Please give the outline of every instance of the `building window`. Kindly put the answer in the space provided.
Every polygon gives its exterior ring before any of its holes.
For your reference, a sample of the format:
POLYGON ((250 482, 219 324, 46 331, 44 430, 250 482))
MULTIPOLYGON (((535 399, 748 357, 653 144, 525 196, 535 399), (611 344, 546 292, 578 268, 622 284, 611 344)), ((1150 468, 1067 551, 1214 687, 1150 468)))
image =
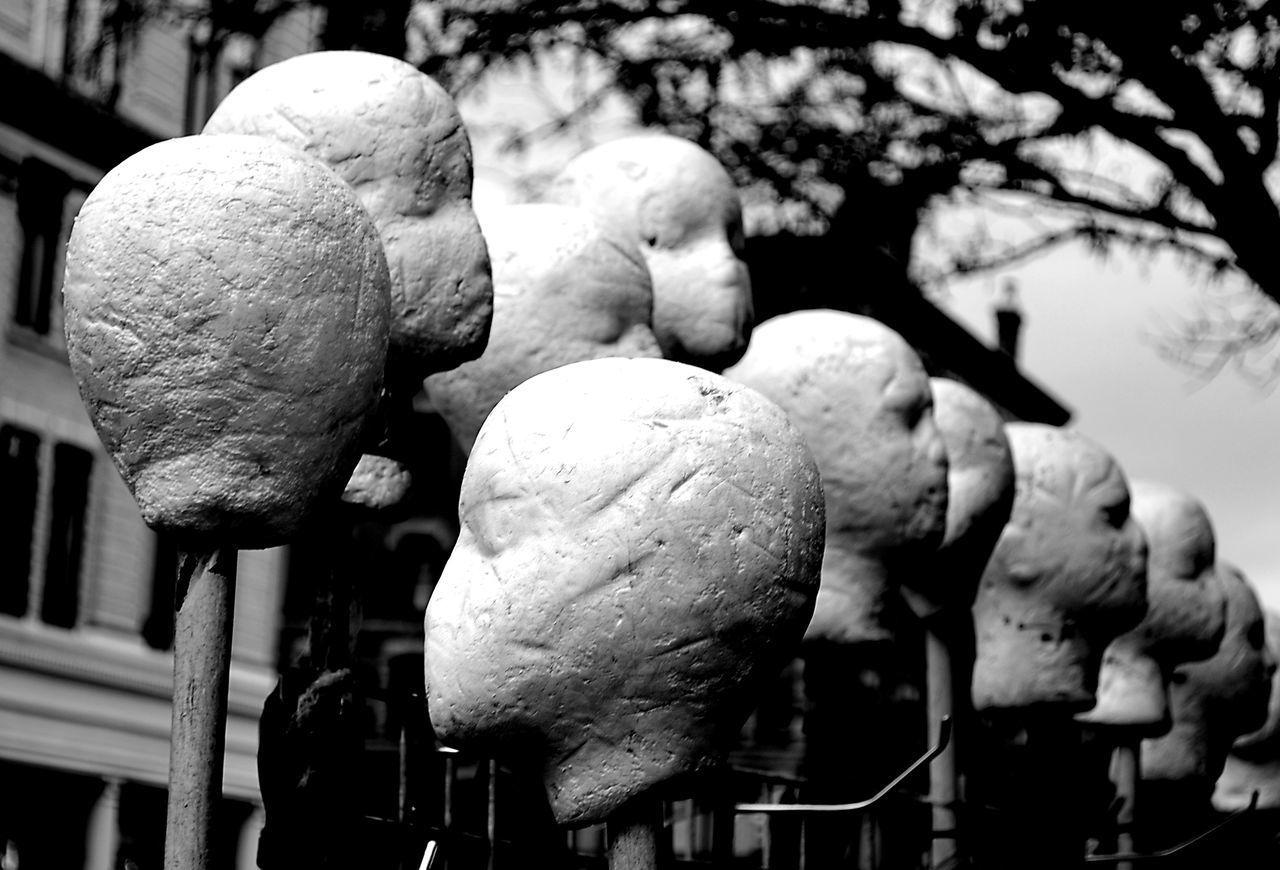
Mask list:
POLYGON ((49 541, 46 558, 41 613, 42 620, 48 624, 68 628, 75 626, 78 614, 79 591, 90 483, 93 459, 88 451, 60 442, 54 449, 54 468, 49 541))
POLYGON ((39 618, 48 624, 68 628, 75 627, 79 613, 80 586, 93 459, 91 452, 70 444, 58 442, 49 448, 36 433, 8 423, 0 426, 0 478, 6 485, 5 501, 9 519, 0 530, 0 614, 22 617, 31 609, 31 589, 40 587, 39 618), (43 572, 33 574, 35 547, 44 542, 43 572), (50 468, 50 474, 41 474, 44 468, 50 468))
POLYGON ((35 158, 26 158, 19 168, 17 196, 19 220, 22 232, 22 249, 13 318, 15 323, 28 328, 40 335, 49 335, 52 321, 52 308, 58 283, 57 265, 59 261, 66 199, 72 187, 70 179, 65 173, 35 158))
POLYGON ((144 640, 151 648, 159 650, 170 650, 174 641, 174 625, 176 601, 176 578, 178 559, 178 548, 171 535, 157 534, 155 544, 151 583, 151 594, 148 614, 143 623, 141 633, 144 640))
POLYGON ((39 457, 40 439, 35 433, 7 424, 0 427, 0 479, 5 482, 5 499, 9 520, 0 527, 0 613, 21 617, 26 614, 28 607, 32 547, 39 488, 39 457))

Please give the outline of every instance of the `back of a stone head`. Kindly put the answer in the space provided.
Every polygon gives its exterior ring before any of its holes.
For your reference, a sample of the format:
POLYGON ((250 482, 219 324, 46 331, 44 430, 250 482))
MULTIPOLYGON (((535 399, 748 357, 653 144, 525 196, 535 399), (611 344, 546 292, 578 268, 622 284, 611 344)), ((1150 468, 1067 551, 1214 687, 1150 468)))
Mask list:
POLYGON ((469 452, 482 424, 499 401, 512 389, 535 375, 573 362, 610 357, 653 358, 662 355, 651 327, 652 292, 649 274, 636 248, 581 208, 548 204, 493 206, 483 212, 483 227, 494 262, 494 323, 484 353, 478 358, 424 380, 429 397, 464 450, 469 452))
POLYGON ((1166 735, 1142 743, 1142 779, 1176 785, 1208 800, 1235 739, 1266 724, 1274 661, 1266 645, 1264 615, 1255 590, 1238 568, 1219 561, 1214 573, 1226 600, 1226 626, 1219 648, 1211 658, 1178 665, 1170 689, 1173 726, 1166 735))
POLYGON ((1149 735, 1164 732, 1170 725, 1167 684, 1177 664, 1211 657, 1218 648, 1225 628, 1225 599, 1212 574, 1215 557, 1215 542, 1212 523, 1202 504, 1190 494, 1163 484, 1142 480, 1131 483, 1132 515, 1144 531, 1148 542, 1147 579, 1148 612, 1138 626, 1114 639, 1105 652, 1100 671, 1096 707, 1077 718, 1096 726, 1128 728, 1149 735))
POLYGON ((936 612, 959 610, 967 621, 979 577, 1012 510, 1015 478, 1012 457, 1002 418, 994 406, 973 389, 955 380, 935 377, 930 380, 934 404, 934 417, 946 449, 948 490, 946 534, 937 554, 936 580, 933 586, 907 598, 922 618, 936 612))
POLYGON ((1013 510, 983 574, 974 608, 977 649, 973 689, 975 706, 980 710, 1054 707, 1075 712, 1092 707, 1099 663, 1106 645, 1115 637, 1137 624, 1146 613, 1145 538, 1129 515, 1130 499, 1126 479, 1114 459, 1095 443, 1077 433, 1042 424, 1007 424, 1017 480, 1013 510))
MULTIPOLYGON (((1245 809, 1253 799, 1254 792, 1258 792, 1257 807, 1267 809, 1280 809, 1280 670, 1273 667, 1267 719, 1260 728, 1237 738, 1227 759, 1222 774, 1217 780, 1213 797, 1214 808, 1225 812, 1245 809)), ((1268 607, 1265 611, 1266 641, 1271 663, 1280 662, 1280 612, 1268 607)))
POLYGON ((654 279, 654 327, 666 358, 718 371, 739 360, 746 348, 753 321, 753 305, 748 270, 741 258, 744 244, 740 201, 730 175, 711 154, 689 141, 659 132, 623 137, 588 150, 570 162, 552 184, 546 195, 549 201, 584 207, 629 238, 642 251, 654 279))
POLYGON ((205 134, 238 133, 269 137, 305 151, 329 165, 352 187, 377 224, 392 275, 393 315, 391 369, 405 367, 409 382, 476 356, 483 349, 491 316, 492 292, 487 251, 471 206, 472 173, 470 141, 453 101, 439 85, 405 61, 356 50, 298 55, 260 70, 230 92, 204 127, 205 134))
POLYGON ((938 548, 945 532, 947 503, 947 465, 944 445, 933 418, 929 379, 918 356, 896 332, 868 317, 827 310, 798 312, 770 319, 757 328, 745 357, 725 375, 755 388, 781 406, 804 436, 817 461, 827 498, 827 531, 822 585, 807 639, 845 643, 886 640, 892 635, 885 619, 898 584, 919 578, 918 561, 938 548))

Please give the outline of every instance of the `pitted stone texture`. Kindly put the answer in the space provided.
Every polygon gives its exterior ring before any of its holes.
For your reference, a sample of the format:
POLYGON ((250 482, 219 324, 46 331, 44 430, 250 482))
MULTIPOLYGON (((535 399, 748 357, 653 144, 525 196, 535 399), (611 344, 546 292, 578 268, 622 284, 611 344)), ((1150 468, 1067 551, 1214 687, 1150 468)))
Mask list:
POLYGON ((649 788, 711 765, 728 749, 762 688, 794 654, 813 607, 822 549, 823 507, 819 475, 799 435, 778 409, 754 392, 704 371, 668 361, 611 359, 576 363, 537 376, 518 387, 496 407, 475 443, 461 488, 461 535, 426 612, 426 680, 430 718, 438 736, 447 744, 501 750, 541 761, 555 818, 565 826, 597 822, 649 788))
POLYGON ((470 140, 452 100, 439 85, 411 65, 386 56, 355 51, 302 54, 264 68, 231 90, 204 127, 205 134, 242 133, 269 137, 304 150, 331 166, 354 190, 373 217, 384 244, 392 278, 391 378, 412 381, 476 357, 483 349, 491 320, 492 291, 487 251, 471 206, 472 170, 470 140))
POLYGON ((532 376, 568 363, 607 357, 661 357, 651 326, 652 292, 649 274, 635 248, 582 209, 548 204, 494 206, 484 213, 484 230, 494 263, 494 321, 488 345, 479 359, 425 379, 428 396, 465 451, 469 452, 480 427, 504 394, 532 376))
POLYGON ((282 544, 322 498, 336 497, 358 459, 358 436, 378 395, 386 358, 390 312, 388 271, 375 227, 354 194, 329 168, 305 154, 259 138, 228 136, 175 139, 144 149, 109 172, 83 204, 69 241, 64 289, 69 359, 89 415, 149 526, 164 532, 215 539, 219 545, 254 549, 282 544))
POLYGON ((1238 568, 1219 562, 1214 573, 1226 600, 1226 629, 1216 654, 1204 661, 1184 663, 1176 668, 1169 689, 1172 718, 1171 730, 1160 738, 1144 740, 1141 747, 1142 775, 1143 781, 1167 781, 1198 788, 1208 801, 1234 741, 1241 735, 1265 725, 1275 661, 1267 649, 1263 614, 1256 593, 1238 568))
POLYGON ((1109 643, 1102 660, 1095 707, 1076 718, 1094 725, 1139 728, 1152 735, 1164 732, 1170 725, 1167 684, 1174 667, 1183 662, 1203 660, 1216 653, 1225 629, 1225 600, 1220 587, 1212 578, 1215 559, 1215 541, 1211 522, 1202 504, 1191 495, 1158 483, 1137 480, 1131 484, 1131 514, 1145 532, 1148 545, 1147 574, 1148 612, 1138 626, 1109 643))
POLYGON ((386 510, 402 503, 407 495, 412 483, 412 478, 406 467, 397 460, 378 455, 366 454, 361 456, 342 494, 342 501, 373 510, 386 510))
POLYGON ((1236 739, 1226 761, 1223 772, 1216 782, 1213 803, 1220 811, 1232 811, 1242 809, 1248 805, 1255 790, 1259 792, 1258 804, 1260 808, 1280 808, 1280 670, 1274 666, 1280 659, 1280 614, 1269 608, 1264 611, 1266 644, 1272 670, 1270 695, 1267 718, 1261 727, 1236 739))
POLYGON ((979 579, 1012 509, 1015 487, 1012 456, 1000 414, 985 398, 964 384, 946 378, 932 378, 930 382, 934 405, 934 418, 945 447, 947 458, 948 499, 945 537, 935 559, 931 585, 921 579, 902 589, 916 615, 926 619, 936 615, 947 616, 960 612, 967 621, 979 579))
POLYGON ((745 350, 754 318, 749 273, 741 257, 744 244, 740 201, 730 176, 712 155, 689 141, 665 134, 651 133, 620 138, 588 150, 570 162, 551 185, 546 197, 553 202, 582 206, 612 226, 641 249, 653 278, 654 298, 653 326, 666 358, 718 371, 737 361, 745 350))
POLYGON ((1090 440, 1074 432, 1039 424, 1012 423, 1005 426, 1014 459, 1016 482, 1014 507, 981 579, 973 610, 977 645, 972 697, 977 710, 1049 708, 1079 711, 1093 707, 1100 659, 1109 641, 1138 624, 1146 613, 1145 544, 1143 533, 1129 515, 1130 497, 1123 473, 1112 457, 1090 440))
POLYGON ((845 643, 884 641, 892 638, 888 614, 897 584, 918 579, 933 582, 924 570, 945 534, 947 503, 947 468, 944 444, 934 421, 929 380, 917 355, 897 333, 868 317, 827 310, 798 312, 774 318, 758 326, 744 359, 725 374, 754 388, 781 406, 804 436, 817 461, 826 494, 827 522, 821 589, 806 640, 845 643))

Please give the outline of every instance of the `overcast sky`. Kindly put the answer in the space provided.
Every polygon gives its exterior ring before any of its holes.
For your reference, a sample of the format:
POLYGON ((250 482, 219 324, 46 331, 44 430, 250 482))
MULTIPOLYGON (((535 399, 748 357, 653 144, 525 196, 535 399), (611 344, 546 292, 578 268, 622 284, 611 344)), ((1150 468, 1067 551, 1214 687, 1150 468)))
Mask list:
MULTIPOLYGON (((1075 411, 1072 425, 1107 448, 1121 463, 1129 477, 1157 480, 1185 489, 1202 499, 1215 523, 1219 557, 1241 566, 1269 605, 1280 609, 1280 404, 1280 390, 1264 393, 1229 370, 1206 383, 1161 358, 1145 335, 1168 334, 1168 321, 1192 313, 1200 288, 1169 258, 1144 265, 1125 255, 1104 262, 1071 247, 1009 273, 1018 280, 1024 320, 1020 363, 1027 374, 1075 411)), ((994 331, 991 310, 1000 279, 986 278, 953 288, 944 308, 983 339, 992 342, 994 331)))

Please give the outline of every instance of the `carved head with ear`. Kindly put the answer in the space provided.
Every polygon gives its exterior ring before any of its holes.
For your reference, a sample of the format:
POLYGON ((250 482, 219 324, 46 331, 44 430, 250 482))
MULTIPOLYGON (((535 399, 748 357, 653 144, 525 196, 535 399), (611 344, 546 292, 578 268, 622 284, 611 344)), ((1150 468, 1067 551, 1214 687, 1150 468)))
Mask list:
POLYGON ((977 710, 1053 708, 1081 711, 1093 706, 1100 659, 1109 641, 1138 624, 1147 610, 1145 570, 1146 544, 1142 531, 1130 516, 1130 497, 1126 479, 1114 459, 1093 442, 1075 432, 1039 424, 1007 424, 1006 428, 1015 466, 1016 486, 1013 510, 983 574, 973 609, 977 647, 973 683, 973 701, 977 710))
POLYGON ((711 154, 689 141, 659 132, 624 137, 590 149, 571 161, 553 182, 546 195, 549 201, 584 207, 640 247, 652 275, 654 290, 654 329, 666 358, 719 371, 737 361, 746 349, 754 317, 750 281, 742 256, 745 243, 740 202, 730 175, 711 154))

